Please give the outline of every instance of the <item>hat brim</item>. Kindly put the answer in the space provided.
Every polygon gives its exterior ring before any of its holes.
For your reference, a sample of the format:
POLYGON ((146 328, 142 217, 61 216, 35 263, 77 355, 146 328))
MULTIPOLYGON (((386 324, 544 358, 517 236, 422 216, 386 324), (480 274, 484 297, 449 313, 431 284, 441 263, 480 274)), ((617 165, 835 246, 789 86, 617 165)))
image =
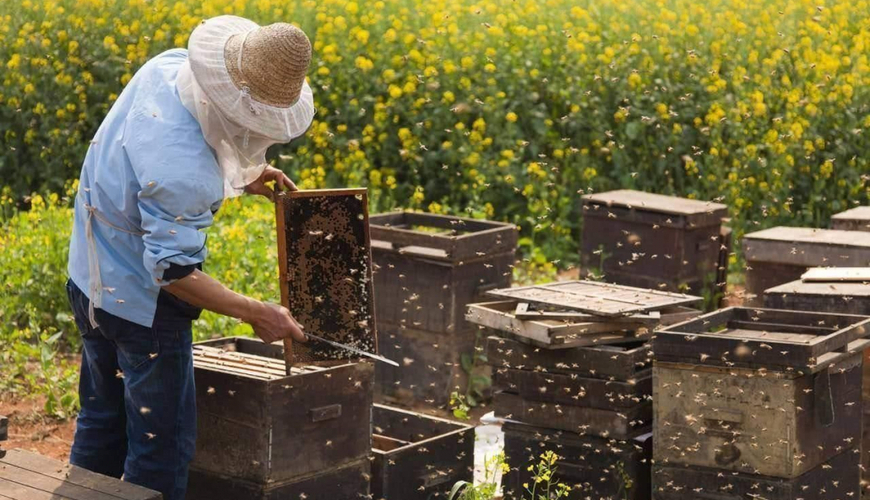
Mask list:
POLYGON ((236 16, 223 15, 203 21, 191 34, 188 45, 189 60, 193 76, 211 101, 227 119, 255 133, 280 142, 287 142, 305 133, 311 124, 315 113, 312 90, 306 80, 303 84, 299 99, 289 107, 278 107, 258 102, 235 85, 227 69, 224 56, 225 46, 230 37, 257 29, 259 25, 249 20, 236 16))

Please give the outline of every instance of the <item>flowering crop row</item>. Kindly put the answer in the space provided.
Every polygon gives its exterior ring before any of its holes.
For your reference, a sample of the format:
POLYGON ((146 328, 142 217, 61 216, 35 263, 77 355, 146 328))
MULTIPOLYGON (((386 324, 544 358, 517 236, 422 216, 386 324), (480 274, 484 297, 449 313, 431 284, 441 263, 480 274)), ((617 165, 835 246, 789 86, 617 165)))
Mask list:
POLYGON ((372 1, 322 0, 0 0, 0 179, 17 194, 44 187, 60 190, 68 178, 75 177, 91 136, 114 99, 138 67, 161 50, 186 45, 188 35, 201 19, 230 12, 264 23, 280 20, 298 23, 311 36, 315 53, 310 75, 318 112, 306 138, 275 153, 275 162, 292 173, 303 188, 346 185, 369 185, 376 210, 401 206, 511 220, 523 226, 523 246, 535 259, 573 258, 580 219, 577 191, 628 187, 723 201, 731 207, 737 235, 760 224, 825 224, 830 214, 867 200, 870 165, 870 2, 861 0, 771 2, 766 0, 385 0, 372 1))

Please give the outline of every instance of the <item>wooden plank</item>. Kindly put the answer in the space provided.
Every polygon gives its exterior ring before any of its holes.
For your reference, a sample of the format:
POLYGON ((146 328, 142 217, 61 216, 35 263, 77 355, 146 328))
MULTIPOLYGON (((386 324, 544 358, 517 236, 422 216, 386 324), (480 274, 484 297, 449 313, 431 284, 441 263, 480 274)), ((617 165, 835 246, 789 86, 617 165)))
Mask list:
POLYGON ((568 311, 558 311, 542 309, 538 310, 530 308, 528 303, 518 303, 514 315, 517 319, 524 320, 542 320, 582 322, 630 323, 637 325, 654 326, 658 325, 661 320, 661 315, 658 311, 654 311, 644 314, 635 314, 619 317, 608 317, 585 313, 568 311))
POLYGON ((493 296, 550 306, 561 307, 602 316, 622 316, 698 302, 703 298, 678 293, 636 288, 590 281, 570 281, 515 288, 494 290, 488 293, 493 296))
POLYGON ((514 306, 512 302, 491 302, 493 303, 469 304, 466 320, 470 322, 500 331, 504 331, 548 348, 566 348, 617 342, 631 342, 648 333, 639 330, 645 328, 644 324, 585 322, 572 323, 554 320, 519 320, 511 310, 514 306))
MULTIPOLYGON (((278 214, 278 242, 282 283, 283 303, 306 329, 316 335, 374 353, 377 349, 368 217, 367 195, 365 189, 287 191, 278 195, 276 203, 278 214)), ((332 347, 324 343, 310 342, 303 345, 289 343, 288 366, 301 362, 332 359, 349 359, 357 356, 350 352, 332 347)))
POLYGON ((831 225, 832 229, 856 231, 870 231, 870 206, 863 206, 850 209, 832 216, 831 221, 831 225))
POLYGON ((15 499, 28 500, 36 500, 41 498, 43 493, 49 494, 44 498, 70 500, 158 500, 163 497, 157 492, 113 478, 102 475, 30 452, 16 449, 10 451, 0 462, 0 491, 15 499), (29 496, 16 496, 25 490, 29 496))
POLYGON ((789 295, 826 296, 834 296, 851 297, 855 299, 859 299, 870 298, 870 283, 851 283, 847 282, 839 283, 822 283, 806 282, 798 280, 771 288, 765 291, 765 295, 778 295, 785 294, 789 295))
POLYGON ((494 395, 493 404, 496 416, 513 421, 531 425, 575 432, 586 435, 604 436, 619 439, 629 438, 642 432, 651 425, 652 409, 652 402, 642 403, 630 409, 615 411, 527 401, 517 395, 501 392, 494 395))
POLYGON ((801 277, 802 282, 821 282, 825 283, 832 282, 856 282, 865 284, 870 283, 870 268, 866 267, 817 267, 808 269, 801 277))

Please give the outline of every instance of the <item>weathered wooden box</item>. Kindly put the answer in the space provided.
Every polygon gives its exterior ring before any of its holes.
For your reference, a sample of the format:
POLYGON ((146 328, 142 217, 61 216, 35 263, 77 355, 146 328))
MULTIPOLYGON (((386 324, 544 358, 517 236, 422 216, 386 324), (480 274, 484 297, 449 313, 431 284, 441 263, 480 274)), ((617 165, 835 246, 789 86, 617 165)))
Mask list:
POLYGON ((870 231, 870 206, 863 206, 850 209, 832 216, 831 221, 831 229, 857 231, 870 231))
POLYGON ((355 462, 370 455, 371 446, 371 412, 374 373, 372 363, 341 360, 294 367, 292 376, 285 376, 282 346, 244 338, 225 338, 194 344, 194 366, 196 386, 198 435, 195 458, 191 466, 201 472, 229 479, 246 481, 264 486, 289 481, 355 462))
POLYGON ((380 364, 376 365, 378 398, 401 404, 424 401, 437 406, 446 405, 454 389, 464 394, 468 385, 468 375, 461 365, 463 357, 473 357, 477 330, 464 319, 466 305, 481 299, 486 291, 511 284, 517 239, 516 226, 497 222, 413 212, 394 212, 371 216, 372 254, 376 268, 374 279, 376 294, 377 327, 381 333, 377 345, 380 353, 403 364, 402 369, 380 364))
POLYGON ((472 481, 474 464, 474 446, 475 440, 474 427, 444 419, 429 416, 414 412, 376 404, 373 408, 373 452, 371 490, 373 500, 429 500, 439 498, 447 498, 452 487, 459 480, 472 481))
MULTIPOLYGON (((371 465, 369 458, 363 458, 335 467, 330 467, 323 470, 287 480, 264 483, 247 481, 228 477, 214 472, 199 470, 194 466, 190 468, 187 500, 333 500, 368 500, 372 498, 370 492, 371 465)), ((302 455, 296 458, 303 461, 306 457, 302 455)))
POLYGON ((850 347, 850 342, 870 335, 870 318, 854 315, 755 308, 730 307, 658 331, 653 341, 656 361, 756 368, 790 370, 812 368, 850 347))
POLYGON ((752 306, 762 304, 764 290, 798 279, 809 267, 861 267, 870 265, 870 234, 861 232, 826 229, 787 227, 776 227, 744 235, 742 245, 747 267, 746 278, 746 287, 747 299, 752 306))
POLYGON ((527 469, 540 463, 542 453, 552 451, 560 457, 556 463, 555 479, 573 488, 566 500, 608 499, 619 500, 648 500, 650 496, 650 467, 652 435, 648 433, 628 440, 607 439, 506 422, 503 426, 505 458, 511 470, 503 477, 503 490, 507 499, 530 498, 525 486, 534 484, 532 472, 527 469))
POLYGON ((853 343, 847 352, 832 354, 811 369, 771 370, 656 361, 653 369, 655 410, 654 421, 654 456, 658 464, 699 466, 785 478, 794 478, 822 464, 839 453, 860 443, 861 428, 862 351, 869 341, 861 340, 853 343))
POLYGON ((603 193, 584 195, 582 199, 583 211, 583 226, 581 246, 581 260, 584 273, 603 274, 607 281, 633 286, 676 291, 688 291, 698 294, 705 290, 715 291, 720 259, 720 228, 722 220, 727 214, 727 207, 723 204, 693 200, 629 190, 617 190, 603 193))
POLYGON ((870 315, 870 283, 838 283, 804 282, 799 279, 765 290, 763 295, 764 307, 768 308, 862 315, 870 315))
MULTIPOLYGON (((376 390, 378 400, 397 404, 408 405, 423 403, 434 406, 443 406, 448 403, 452 392, 465 393, 468 385, 468 373, 463 366, 463 357, 471 361, 476 351, 476 333, 464 335, 446 335, 427 331, 380 326, 379 353, 384 356, 397 362, 401 366, 395 367, 380 362, 375 368, 376 390)), ((485 365, 473 370, 477 374, 488 375, 485 365)))
POLYGON ((512 338, 509 333, 499 332, 498 336, 492 335, 486 339, 485 353, 489 364, 497 371, 506 369, 531 370, 541 368, 552 374, 562 374, 574 377, 588 377, 606 380, 623 381, 642 378, 652 366, 652 354, 650 344, 642 341, 629 344, 595 346, 558 350, 545 349, 529 345, 512 338))
POLYGON ((858 500, 860 496, 859 484, 860 480, 859 448, 853 447, 844 450, 829 460, 796 478, 788 479, 745 473, 724 473, 720 469, 663 464, 657 460, 652 471, 653 499, 660 500, 858 500))
POLYGON ((5 457, 0 457, 0 497, 4 500, 160 500, 164 497, 159 493, 115 478, 105 476, 27 451, 15 449, 8 451, 5 457))
POLYGON ((480 300, 486 291, 496 288, 510 286, 517 242, 517 231, 515 225, 489 221, 413 212, 396 212, 376 215, 370 217, 373 259, 377 269, 374 279, 377 296, 376 308, 379 325, 390 325, 441 333, 467 333, 473 329, 464 321, 465 305, 480 300))

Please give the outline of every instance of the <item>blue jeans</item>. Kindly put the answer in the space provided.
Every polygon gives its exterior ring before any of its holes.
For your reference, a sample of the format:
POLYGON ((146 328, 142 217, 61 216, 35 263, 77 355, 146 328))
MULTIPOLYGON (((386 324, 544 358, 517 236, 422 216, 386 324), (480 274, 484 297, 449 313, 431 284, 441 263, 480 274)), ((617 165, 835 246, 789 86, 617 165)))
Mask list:
POLYGON ((192 351, 192 329, 172 330, 143 327, 97 309, 94 314, 100 327, 92 328, 88 319, 88 298, 70 281, 67 289, 74 315, 83 340, 83 350, 79 392, 82 409, 79 415, 70 460, 72 464, 99 473, 118 478, 161 492, 165 500, 183 500, 187 488, 188 466, 195 451, 196 411, 192 351))

